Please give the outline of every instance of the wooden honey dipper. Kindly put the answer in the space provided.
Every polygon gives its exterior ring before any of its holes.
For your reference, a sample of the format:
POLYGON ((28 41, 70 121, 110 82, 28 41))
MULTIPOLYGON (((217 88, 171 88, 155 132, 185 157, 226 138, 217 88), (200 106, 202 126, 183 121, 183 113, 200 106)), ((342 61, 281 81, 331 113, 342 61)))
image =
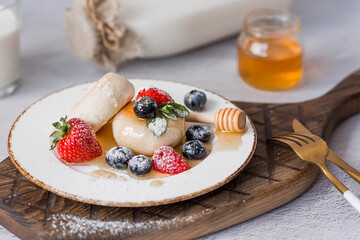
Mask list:
POLYGON ((189 116, 186 121, 194 122, 198 122, 209 123, 214 124, 217 130, 229 132, 242 132, 246 125, 246 114, 243 110, 235 108, 223 108, 218 110, 215 114, 211 114, 195 112, 191 112, 189 116))

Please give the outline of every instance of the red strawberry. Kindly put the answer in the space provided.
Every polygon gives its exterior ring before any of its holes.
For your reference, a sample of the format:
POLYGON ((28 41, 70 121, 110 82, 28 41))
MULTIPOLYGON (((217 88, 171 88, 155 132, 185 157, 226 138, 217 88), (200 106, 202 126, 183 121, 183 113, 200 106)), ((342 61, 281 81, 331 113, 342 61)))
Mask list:
POLYGON ((56 122, 52 124, 58 130, 53 133, 49 136, 54 138, 51 150, 56 147, 57 151, 61 158, 68 162, 80 162, 90 160, 97 157, 102 155, 102 150, 100 145, 96 138, 95 132, 90 125, 86 122, 78 118, 73 118, 66 122, 66 118, 61 118, 60 121, 62 123, 56 122))
POLYGON ((152 156, 153 167, 157 170, 163 173, 168 173, 172 175, 180 173, 189 169, 189 167, 185 159, 177 152, 171 147, 167 146, 162 146, 155 150, 153 157, 152 156))
POLYGON ((139 91, 136 97, 136 101, 137 100, 142 97, 147 96, 153 98, 156 102, 159 107, 162 103, 169 102, 174 102, 174 101, 170 95, 165 91, 157 88, 151 87, 153 88, 145 88, 139 91))

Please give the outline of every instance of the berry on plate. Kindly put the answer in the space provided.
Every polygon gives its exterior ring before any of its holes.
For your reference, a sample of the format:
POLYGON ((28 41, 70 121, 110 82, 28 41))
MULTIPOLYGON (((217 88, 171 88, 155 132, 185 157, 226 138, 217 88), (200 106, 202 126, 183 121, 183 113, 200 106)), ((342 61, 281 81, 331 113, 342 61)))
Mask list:
POLYGON ((128 167, 131 173, 135 175, 143 175, 147 173, 151 170, 152 166, 152 161, 147 157, 143 155, 138 155, 131 158, 128 163, 128 167))
POLYGON ((163 173, 167 173, 172 175, 180 173, 185 171, 189 169, 189 167, 185 159, 177 152, 172 148, 168 146, 162 146, 155 150, 154 154, 152 158, 153 165, 156 170, 161 172, 163 173))
POLYGON ((147 96, 153 98, 156 102, 156 103, 159 107, 162 103, 169 102, 174 102, 173 98, 165 91, 157 88, 152 87, 150 88, 145 88, 139 91, 136 97, 136 101, 137 100, 142 97, 147 96))
POLYGON ((146 96, 139 98, 135 103, 133 109, 137 117, 142 118, 153 118, 156 116, 157 106, 157 105, 154 99, 150 97, 146 96))
POLYGON ((50 136, 54 138, 51 150, 56 147, 58 153, 60 157, 64 160, 68 162, 80 162, 90 160, 94 158, 98 157, 102 155, 102 150, 100 145, 96 138, 95 132, 91 126, 86 122, 78 118, 73 118, 67 121, 66 122, 66 117, 60 119, 60 122, 53 123, 53 125, 57 130, 53 132, 50 136))
POLYGON ((205 105, 207 101, 207 98, 205 93, 201 91, 196 90, 192 90, 184 96, 184 102, 185 106, 194 111, 199 110, 201 110, 205 105))
POLYGON ((193 140, 198 140, 202 142, 208 142, 210 139, 211 134, 207 126, 195 124, 196 125, 193 125, 186 130, 186 138, 188 141, 193 140))
POLYGON ((129 160, 134 156, 134 154, 129 148, 123 147, 113 147, 115 148, 111 148, 106 154, 105 159, 108 165, 109 164, 111 166, 115 168, 121 169, 122 168, 126 168, 128 165, 129 160))
POLYGON ((192 140, 187 142, 183 145, 182 152, 185 157, 190 159, 197 160, 204 158, 206 155, 207 151, 205 146, 201 141, 197 140, 192 140))

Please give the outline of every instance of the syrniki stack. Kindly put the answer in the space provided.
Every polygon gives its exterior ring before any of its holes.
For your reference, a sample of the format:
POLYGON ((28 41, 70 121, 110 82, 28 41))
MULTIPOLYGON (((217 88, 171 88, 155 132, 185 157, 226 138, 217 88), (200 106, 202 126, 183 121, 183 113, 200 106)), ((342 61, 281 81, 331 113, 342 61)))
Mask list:
POLYGON ((161 146, 169 146, 174 147, 180 144, 184 138, 185 134, 185 118, 179 118, 176 120, 168 119, 167 128, 165 132, 159 137, 155 137, 153 133, 147 128, 145 119, 140 119, 134 114, 133 107, 133 102, 131 102, 120 111, 114 118, 112 122, 113 131, 113 135, 115 140, 120 146, 124 146, 130 148, 137 154, 152 155, 157 148, 161 146))

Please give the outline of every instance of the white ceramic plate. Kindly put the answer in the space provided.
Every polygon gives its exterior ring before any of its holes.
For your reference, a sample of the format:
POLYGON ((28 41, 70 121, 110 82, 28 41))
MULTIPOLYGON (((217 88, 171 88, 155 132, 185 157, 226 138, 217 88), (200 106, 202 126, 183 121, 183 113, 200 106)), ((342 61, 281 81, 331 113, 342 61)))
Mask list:
MULTIPOLYGON (((256 132, 251 120, 247 117, 247 132, 241 137, 242 143, 235 149, 231 151, 220 151, 214 150, 198 165, 185 172, 172 176, 161 178, 161 184, 154 184, 154 179, 126 181, 116 178, 97 177, 78 170, 59 161, 49 149, 50 142, 49 136, 53 129, 51 124, 67 113, 75 102, 90 88, 93 83, 88 83, 71 87, 51 94, 39 100, 26 109, 18 118, 13 125, 9 135, 8 146, 10 157, 17 168, 28 178, 35 183, 48 190, 64 197, 88 203, 111 206, 149 206, 169 203, 187 199, 204 194, 219 187, 228 182, 238 174, 250 160, 255 150, 256 140, 256 132)), ((146 86, 154 86, 168 91, 176 102, 183 103, 183 96, 192 89, 199 89, 195 87, 179 83, 155 80, 134 79, 130 81, 134 84, 136 91, 146 86)), ((213 93, 200 89, 206 92, 208 101, 204 112, 215 113, 219 108, 228 107, 237 107, 225 99, 213 93)))

